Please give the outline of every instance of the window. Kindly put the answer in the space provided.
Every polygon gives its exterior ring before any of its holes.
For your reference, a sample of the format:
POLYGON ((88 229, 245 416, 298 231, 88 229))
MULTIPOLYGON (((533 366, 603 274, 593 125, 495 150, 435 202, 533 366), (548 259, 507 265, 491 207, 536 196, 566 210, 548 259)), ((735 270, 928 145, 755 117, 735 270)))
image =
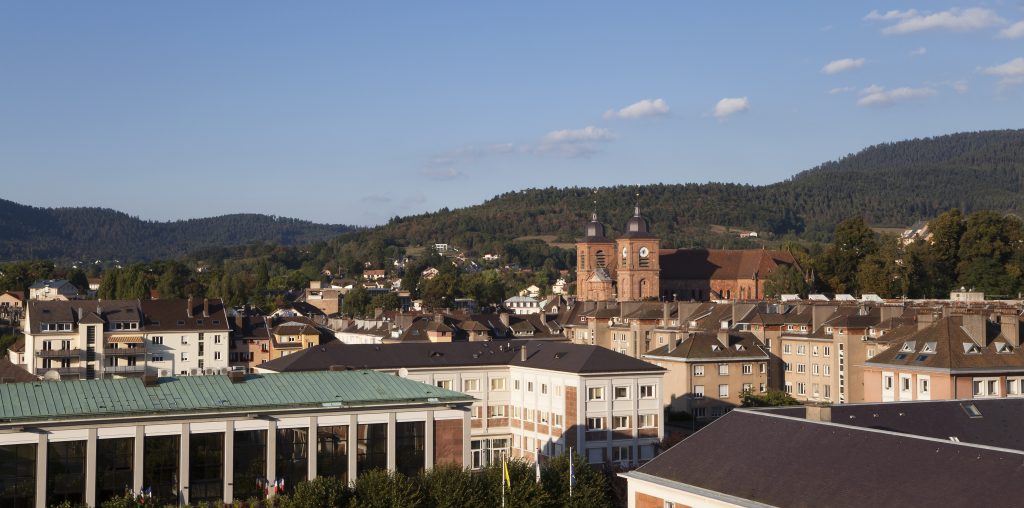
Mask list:
POLYGON ((704 376, 704 366, 702 365, 694 365, 693 370, 694 376, 704 376))
POLYGON ((816 363, 812 365, 812 375, 816 376, 820 374, 820 365, 816 363))
POLYGON ((463 382, 463 391, 468 392, 475 392, 479 391, 479 379, 464 379, 463 382))
POLYGON ((697 408, 692 408, 692 414, 694 418, 703 418, 707 417, 706 408, 702 407, 695 407, 697 408))
POLYGON ((805 395, 806 393, 806 383, 801 382, 797 382, 797 393, 800 395, 805 395))
POLYGON ((812 346, 812 356, 818 356, 819 354, 819 348, 816 344, 815 346, 812 346))
POLYGON ((812 387, 811 392, 814 397, 818 397, 820 395, 819 384, 817 383, 812 383, 812 387))
POLYGON ((221 342, 221 335, 218 334, 214 336, 214 344, 220 344, 221 342))
POLYGON ((614 396, 615 400, 622 400, 629 399, 629 387, 619 386, 614 388, 614 396))
POLYGON ((719 398, 728 398, 729 396, 729 385, 727 384, 720 384, 719 387, 719 398))
POLYGON ((217 351, 215 352, 214 353, 214 359, 216 360, 220 360, 221 358, 221 352, 217 351))
POLYGON ((155 345, 162 345, 163 343, 163 337, 161 336, 156 336, 152 337, 152 343, 155 345))
POLYGON ((483 408, 480 406, 472 406, 471 409, 471 418, 474 419, 481 419, 483 416, 483 408))
POLYGON ((806 373, 806 364, 801 363, 797 363, 797 373, 806 373))
POLYGON ((973 380, 974 394, 975 397, 996 397, 1000 396, 999 389, 999 382, 998 378, 976 378, 973 380))
POLYGON ((548 385, 543 383, 540 386, 541 390, 540 393, 543 394, 547 394, 548 392, 548 385))
POLYGON ((150 361, 153 362, 163 362, 164 360, 163 356, 159 355, 156 355, 152 356, 150 361))
POLYGON ((1008 377, 1006 380, 1006 396, 1021 396, 1024 389, 1024 377, 1008 377))
POLYGON ((784 354, 790 354, 791 352, 791 345, 789 344, 784 344, 783 346, 783 350, 784 354))
POLYGON ((520 388, 520 380, 517 379, 513 381, 513 389, 515 390, 519 390, 520 388))
POLYGON ((743 364, 742 368, 742 372, 744 375, 748 375, 753 373, 753 365, 751 364, 743 364))
POLYGON ((612 448, 612 460, 619 462, 627 462, 631 461, 631 453, 632 447, 628 446, 617 446, 612 448))
POLYGON ((657 415, 653 414, 639 414, 638 417, 638 426, 641 428, 652 428, 657 426, 657 415))
POLYGON ((753 391, 753 387, 752 383, 744 383, 742 386, 742 391, 745 392, 751 392, 753 391))
POLYGON ((437 380, 435 384, 436 384, 437 387, 447 390, 452 390, 452 380, 437 380))
POLYGON ((784 371, 788 372, 792 372, 792 364, 787 362, 784 362, 784 371))
POLYGON ((640 385, 639 390, 639 395, 641 399, 653 399, 655 396, 655 389, 654 385, 640 385))
POLYGON ((824 393, 824 397, 826 398, 830 398, 831 396, 831 385, 827 383, 823 385, 824 393))
POLYGON ((533 392, 533 382, 527 382, 527 392, 533 392))
POLYGON ((823 349, 823 356, 826 357, 830 357, 831 350, 831 346, 824 346, 823 349))
POLYGON ((613 429, 629 429, 630 425, 629 416, 613 416, 613 429))
POLYGON ((823 375, 826 376, 830 376, 830 366, 829 364, 825 364, 824 366, 823 364, 823 375))
POLYGON ((702 385, 695 385, 693 391, 694 398, 695 398, 699 399, 704 397, 704 386, 702 385))
POLYGON ((729 367, 728 364, 719 364, 718 369, 719 375, 728 375, 729 371, 729 367))
POLYGON ((490 391, 506 391, 506 378, 492 378, 490 381, 490 391))
POLYGON ((767 371, 767 363, 760 363, 759 366, 759 371, 761 374, 765 374, 767 371))
POLYGON ((587 430, 591 431, 595 431, 604 430, 604 417, 588 417, 587 420, 587 430))
POLYGON ((785 382, 784 387, 784 391, 788 394, 792 394, 793 392, 793 387, 791 382, 785 382))
POLYGON ((188 353, 186 352, 181 352, 180 355, 181 361, 188 361, 188 353))
POLYGON ((597 401, 604 400, 605 396, 604 387, 592 387, 588 389, 588 400, 597 401))
POLYGON ((560 385, 555 385, 554 388, 554 395, 559 397, 562 396, 562 386, 560 385))
POLYGON ((800 355, 806 355, 806 346, 804 345, 798 345, 797 350, 797 354, 800 355))
POLYGON ((506 405, 495 405, 493 406, 488 406, 488 418, 502 418, 506 416, 506 405))
POLYGON ((189 344, 187 336, 181 336, 181 344, 183 345, 187 345, 189 344))
POLYGON ((759 383, 759 391, 762 393, 766 392, 766 384, 764 383, 759 383))

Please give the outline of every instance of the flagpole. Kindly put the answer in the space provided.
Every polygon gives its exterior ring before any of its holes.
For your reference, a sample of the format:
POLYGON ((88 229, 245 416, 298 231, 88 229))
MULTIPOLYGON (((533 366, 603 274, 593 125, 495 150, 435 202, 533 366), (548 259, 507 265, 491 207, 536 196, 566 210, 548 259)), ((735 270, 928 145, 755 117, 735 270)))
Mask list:
POLYGON ((569 450, 569 496, 571 499, 573 488, 574 479, 573 462, 573 455, 572 448, 570 445, 569 450))
POLYGON ((506 458, 503 454, 502 459, 502 471, 500 477, 502 489, 501 488, 502 496, 502 508, 505 508, 505 485, 506 481, 505 476, 507 473, 507 469, 506 458))

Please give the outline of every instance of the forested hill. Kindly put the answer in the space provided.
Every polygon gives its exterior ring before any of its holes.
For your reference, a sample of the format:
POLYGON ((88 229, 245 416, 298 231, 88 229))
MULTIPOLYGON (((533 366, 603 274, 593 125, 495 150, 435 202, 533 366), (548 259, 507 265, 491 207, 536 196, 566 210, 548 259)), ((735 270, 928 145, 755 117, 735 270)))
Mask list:
POLYGON ((1024 129, 956 134, 877 145, 800 173, 784 181, 764 186, 715 183, 624 186, 597 189, 577 187, 536 189, 502 194, 477 206, 396 219, 377 232, 387 238, 417 244, 444 241, 463 246, 534 235, 553 235, 566 242, 579 236, 596 199, 600 219, 613 229, 620 229, 631 214, 638 191, 644 215, 650 218, 653 231, 663 237, 663 246, 716 246, 738 241, 735 235, 714 235, 711 224, 783 235, 793 233, 808 240, 827 240, 838 221, 861 214, 872 225, 905 226, 955 207, 968 212, 985 209, 1024 213, 1021 181, 1024 174, 1024 129))
POLYGON ((114 210, 99 208, 38 208, 0 199, 0 260, 48 259, 55 260, 147 260, 177 257, 202 248, 245 244, 260 241, 288 245, 303 244, 332 238, 354 228, 341 225, 323 225, 301 220, 256 214, 241 214, 168 222, 145 221, 114 210))

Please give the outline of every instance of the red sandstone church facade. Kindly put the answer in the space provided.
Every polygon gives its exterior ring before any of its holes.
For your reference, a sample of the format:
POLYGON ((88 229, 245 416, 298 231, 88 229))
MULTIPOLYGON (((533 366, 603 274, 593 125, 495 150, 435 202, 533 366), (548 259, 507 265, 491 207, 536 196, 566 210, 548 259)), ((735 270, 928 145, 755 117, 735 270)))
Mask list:
POLYGON ((606 237, 605 228, 594 213, 585 230, 585 237, 577 243, 577 299, 583 301, 702 300, 763 300, 767 276, 781 266, 787 265, 800 268, 790 252, 758 249, 742 250, 661 249, 659 239, 650 232, 647 221, 636 206, 634 216, 627 221, 624 233, 614 240, 606 237))

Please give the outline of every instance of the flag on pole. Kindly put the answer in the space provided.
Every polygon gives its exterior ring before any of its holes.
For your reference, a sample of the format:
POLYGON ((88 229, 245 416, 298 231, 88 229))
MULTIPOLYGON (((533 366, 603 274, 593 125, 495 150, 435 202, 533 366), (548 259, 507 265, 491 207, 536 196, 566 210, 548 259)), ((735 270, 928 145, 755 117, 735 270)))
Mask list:
POLYGON ((536 483, 541 483, 541 472, 540 459, 541 455, 538 447, 536 454, 535 467, 535 471, 536 483))
POLYGON ((574 457, 572 452, 572 448, 570 446, 569 451, 569 496, 572 496, 573 487, 575 486, 574 463, 574 457))
POLYGON ((503 464, 502 462, 503 470, 503 480, 505 485, 509 488, 511 488, 511 482, 508 468, 507 463, 507 459, 503 459, 503 464))

